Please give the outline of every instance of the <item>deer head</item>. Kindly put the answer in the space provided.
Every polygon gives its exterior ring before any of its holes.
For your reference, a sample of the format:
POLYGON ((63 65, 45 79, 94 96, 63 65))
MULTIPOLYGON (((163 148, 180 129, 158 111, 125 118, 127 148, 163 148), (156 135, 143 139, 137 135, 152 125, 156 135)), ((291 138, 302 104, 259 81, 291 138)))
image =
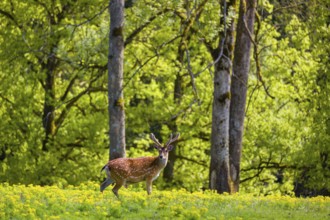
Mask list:
POLYGON ((173 139, 173 134, 171 134, 170 138, 167 143, 163 146, 162 146, 158 140, 154 135, 152 132, 150 135, 151 140, 153 140, 155 144, 154 146, 159 152, 159 156, 158 158, 166 163, 168 158, 168 153, 173 149, 173 145, 170 145, 174 142, 179 138, 180 134, 179 132, 173 139))

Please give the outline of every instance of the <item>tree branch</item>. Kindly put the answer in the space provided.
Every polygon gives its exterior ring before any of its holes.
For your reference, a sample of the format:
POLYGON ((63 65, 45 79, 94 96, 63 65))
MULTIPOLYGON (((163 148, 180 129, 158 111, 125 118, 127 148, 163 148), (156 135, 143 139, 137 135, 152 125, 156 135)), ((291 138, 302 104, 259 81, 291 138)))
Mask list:
POLYGON ((251 102, 253 96, 256 90, 257 91, 260 87, 261 86, 257 83, 252 90, 252 91, 249 96, 246 106, 245 115, 246 115, 249 109, 251 102))
POLYGON ((78 24, 70 25, 74 27, 74 28, 71 34, 71 38, 72 40, 73 35, 76 30, 76 29, 85 24, 90 22, 96 18, 97 17, 103 14, 109 7, 109 5, 108 5, 105 7, 99 12, 94 15, 90 18, 88 18, 84 21, 78 24))
POLYGON ((154 15, 150 17, 147 21, 148 22, 146 22, 132 32, 126 39, 124 43, 124 47, 125 47, 130 43, 133 41, 134 37, 135 37, 146 27, 154 20, 159 16, 163 14, 164 14, 170 10, 166 8, 163 10, 158 12, 154 15))
MULTIPOLYGON (((92 87, 92 84, 103 75, 102 71, 100 68, 99 74, 97 74, 94 78, 89 81, 89 84, 87 88, 74 97, 67 101, 58 105, 55 109, 59 108, 61 105, 65 104, 65 106, 59 117, 56 119, 55 123, 56 127, 55 134, 57 133, 60 127, 63 122, 69 111, 72 107, 83 95, 92 93, 93 92, 98 92, 102 91, 106 93, 107 89, 100 87, 92 87)), ((69 83, 73 85, 73 80, 69 83)), ((66 89, 69 91, 71 89, 68 89, 70 86, 66 89)))
POLYGON ((270 98, 275 99, 275 97, 270 94, 262 77, 261 71, 261 67, 259 58, 258 45, 258 37, 259 31, 261 28, 261 24, 260 17, 257 11, 256 12, 256 19, 257 27, 255 33, 255 37, 253 41, 252 35, 247 27, 247 25, 245 20, 244 18, 245 29, 248 33, 248 35, 250 39, 254 46, 254 56, 256 67, 256 72, 257 78, 261 83, 266 93, 270 98))
POLYGON ((52 13, 50 11, 47 7, 45 3, 43 2, 38 1, 40 0, 34 0, 34 1, 44 8, 46 11, 49 17, 52 17, 52 13))
POLYGON ((294 165, 281 165, 281 163, 275 162, 271 162, 270 159, 267 161, 259 161, 261 162, 257 165, 259 166, 253 166, 245 169, 241 169, 241 172, 247 172, 255 170, 257 170, 257 173, 252 176, 248 177, 239 181, 241 182, 239 183, 243 183, 255 178, 259 177, 262 172, 266 169, 298 169, 298 166, 294 165))
POLYGON ((16 26, 20 29, 22 28, 22 26, 18 24, 18 23, 14 17, 14 16, 10 14, 10 13, 5 11, 1 9, 0 10, 0 14, 4 15, 6 17, 12 21, 13 21, 16 26))
POLYGON ((65 107, 62 111, 60 115, 56 120, 55 122, 56 126, 55 134, 57 133, 63 122, 68 113, 73 106, 83 95, 88 94, 95 92, 106 92, 107 90, 107 89, 100 87, 88 87, 87 89, 79 93, 79 94, 68 101, 66 103, 65 107))
POLYGON ((76 79, 78 78, 78 74, 75 74, 73 78, 70 80, 69 84, 66 89, 63 95, 61 96, 60 101, 63 102, 66 98, 69 92, 72 88, 76 79))
POLYGON ((206 168, 208 168, 207 164, 199 161, 197 160, 195 160, 191 158, 186 157, 181 155, 177 155, 176 158, 179 159, 188 161, 202 166, 206 168))
MULTIPOLYGON (((188 111, 188 110, 192 108, 192 107, 196 102, 195 98, 188 106, 183 109, 181 107, 181 110, 176 114, 171 116, 170 121, 174 121, 175 120, 181 115, 188 111)), ((162 123, 166 124, 170 124, 169 123, 168 121, 166 121, 162 123)))
MULTIPOLYGON (((282 10, 284 10, 292 8, 297 8, 302 5, 306 4, 304 1, 302 2, 298 2, 292 5, 289 5, 277 8, 272 11, 273 12, 269 14, 271 15, 279 12, 282 10)), ((290 2, 289 0, 288 2, 290 2)))
POLYGON ((182 21, 181 22, 185 24, 184 28, 181 35, 182 35, 182 37, 178 47, 178 60, 182 65, 183 61, 184 53, 184 49, 187 47, 188 43, 186 42, 192 29, 193 29, 193 25, 197 17, 198 16, 202 13, 203 9, 203 6, 206 4, 207 0, 204 0, 204 1, 200 3, 195 11, 190 15, 188 15, 184 17, 182 17, 182 21), (184 20, 185 19, 187 20, 184 20))
POLYGON ((16 23, 16 21, 14 17, 8 12, 4 11, 5 10, 0 9, 0 14, 1 14, 8 18, 16 23))
POLYGON ((190 54, 188 48, 186 47, 187 64, 187 69, 191 79, 191 82, 195 98, 200 106, 201 105, 200 98, 199 100, 198 92, 196 87, 195 82, 194 74, 193 74, 190 62, 190 54))
POLYGON ((133 79, 135 75, 143 69, 143 67, 153 59, 154 59, 154 58, 159 56, 159 54, 158 50, 159 50, 168 44, 172 43, 174 41, 180 37, 181 36, 175 36, 175 37, 166 42, 163 43, 155 49, 155 55, 154 55, 150 57, 144 62, 143 63, 139 62, 137 63, 140 63, 139 67, 138 67, 127 81, 124 85, 123 88, 124 89, 127 85, 128 87, 129 82, 133 79))
MULTIPOLYGON (((217 63, 218 63, 221 58, 222 56, 223 58, 223 51, 225 39, 224 37, 221 41, 221 46, 217 57, 215 61, 214 59, 214 61, 209 63, 206 67, 197 73, 196 72, 195 77, 197 77, 206 70, 210 68, 216 64, 217 63)), ((212 51, 212 53, 215 53, 216 51, 215 49, 209 51, 212 51)), ((210 49, 212 48, 211 46, 210 49)))
POLYGON ((5 97, 0 93, 0 98, 9 103, 12 105, 14 105, 14 102, 13 102, 9 99, 5 97))
POLYGON ((147 64, 153 59, 159 55, 157 53, 156 55, 149 57, 144 63, 140 64, 138 68, 135 70, 131 76, 124 85, 123 88, 123 89, 126 88, 126 87, 138 72, 140 72, 143 67, 147 64))
MULTIPOLYGON (((211 43, 205 41, 204 44, 210 52, 212 55, 213 59, 216 59, 212 62, 211 62, 203 69, 196 74, 195 75, 196 78, 198 76, 206 70, 218 63, 222 57, 223 57, 228 60, 228 61, 231 65, 231 59, 223 54, 224 51, 223 51, 226 38, 227 22, 227 17, 228 9, 226 0, 224 0, 223 7, 223 21, 224 27, 223 34, 221 34, 219 35, 223 35, 221 40, 219 43, 218 47, 214 49, 211 45, 211 43), (217 56, 216 58, 214 57, 217 56)), ((232 0, 228 3, 231 5, 235 4, 234 3, 232 0)))

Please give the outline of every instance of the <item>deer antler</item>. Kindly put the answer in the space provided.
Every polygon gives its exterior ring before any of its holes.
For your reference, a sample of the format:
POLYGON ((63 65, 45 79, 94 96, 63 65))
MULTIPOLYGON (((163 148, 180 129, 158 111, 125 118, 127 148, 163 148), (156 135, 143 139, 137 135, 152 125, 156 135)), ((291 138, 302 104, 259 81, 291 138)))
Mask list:
POLYGON ((151 140, 153 140, 158 147, 162 147, 162 146, 159 142, 157 138, 155 137, 153 133, 151 133, 150 136, 151 140))
POLYGON ((180 135, 180 133, 176 134, 177 135, 173 138, 172 139, 173 135, 171 134, 170 138, 166 144, 165 143, 165 147, 167 147, 178 139, 180 135))

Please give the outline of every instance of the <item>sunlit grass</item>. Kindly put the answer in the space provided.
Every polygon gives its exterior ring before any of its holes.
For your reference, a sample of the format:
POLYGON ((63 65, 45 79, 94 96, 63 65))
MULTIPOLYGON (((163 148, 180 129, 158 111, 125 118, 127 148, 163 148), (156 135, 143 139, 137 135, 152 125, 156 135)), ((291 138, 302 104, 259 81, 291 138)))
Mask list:
POLYGON ((330 219, 330 198, 326 197, 304 198, 298 198, 279 196, 258 197, 251 195, 221 195, 211 192, 197 192, 191 193, 184 190, 162 191, 155 190, 151 196, 148 196, 144 190, 135 188, 123 189, 119 191, 121 198, 119 201, 108 188, 103 194, 99 192, 99 185, 90 183, 76 187, 70 186, 64 189, 54 186, 47 187, 18 185, 12 186, 4 184, 0 185, 0 219, 107 219, 111 218, 130 219, 316 219, 330 219))

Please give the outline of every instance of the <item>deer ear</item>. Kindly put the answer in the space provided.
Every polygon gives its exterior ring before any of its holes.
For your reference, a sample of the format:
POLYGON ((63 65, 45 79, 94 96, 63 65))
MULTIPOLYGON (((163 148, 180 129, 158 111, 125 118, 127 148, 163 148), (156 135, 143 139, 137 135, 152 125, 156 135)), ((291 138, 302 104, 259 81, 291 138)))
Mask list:
POLYGON ((154 145, 154 148, 158 150, 159 150, 159 146, 158 145, 154 145))
POLYGON ((169 145, 167 148, 167 151, 169 151, 173 150, 174 146, 173 145, 169 145))

